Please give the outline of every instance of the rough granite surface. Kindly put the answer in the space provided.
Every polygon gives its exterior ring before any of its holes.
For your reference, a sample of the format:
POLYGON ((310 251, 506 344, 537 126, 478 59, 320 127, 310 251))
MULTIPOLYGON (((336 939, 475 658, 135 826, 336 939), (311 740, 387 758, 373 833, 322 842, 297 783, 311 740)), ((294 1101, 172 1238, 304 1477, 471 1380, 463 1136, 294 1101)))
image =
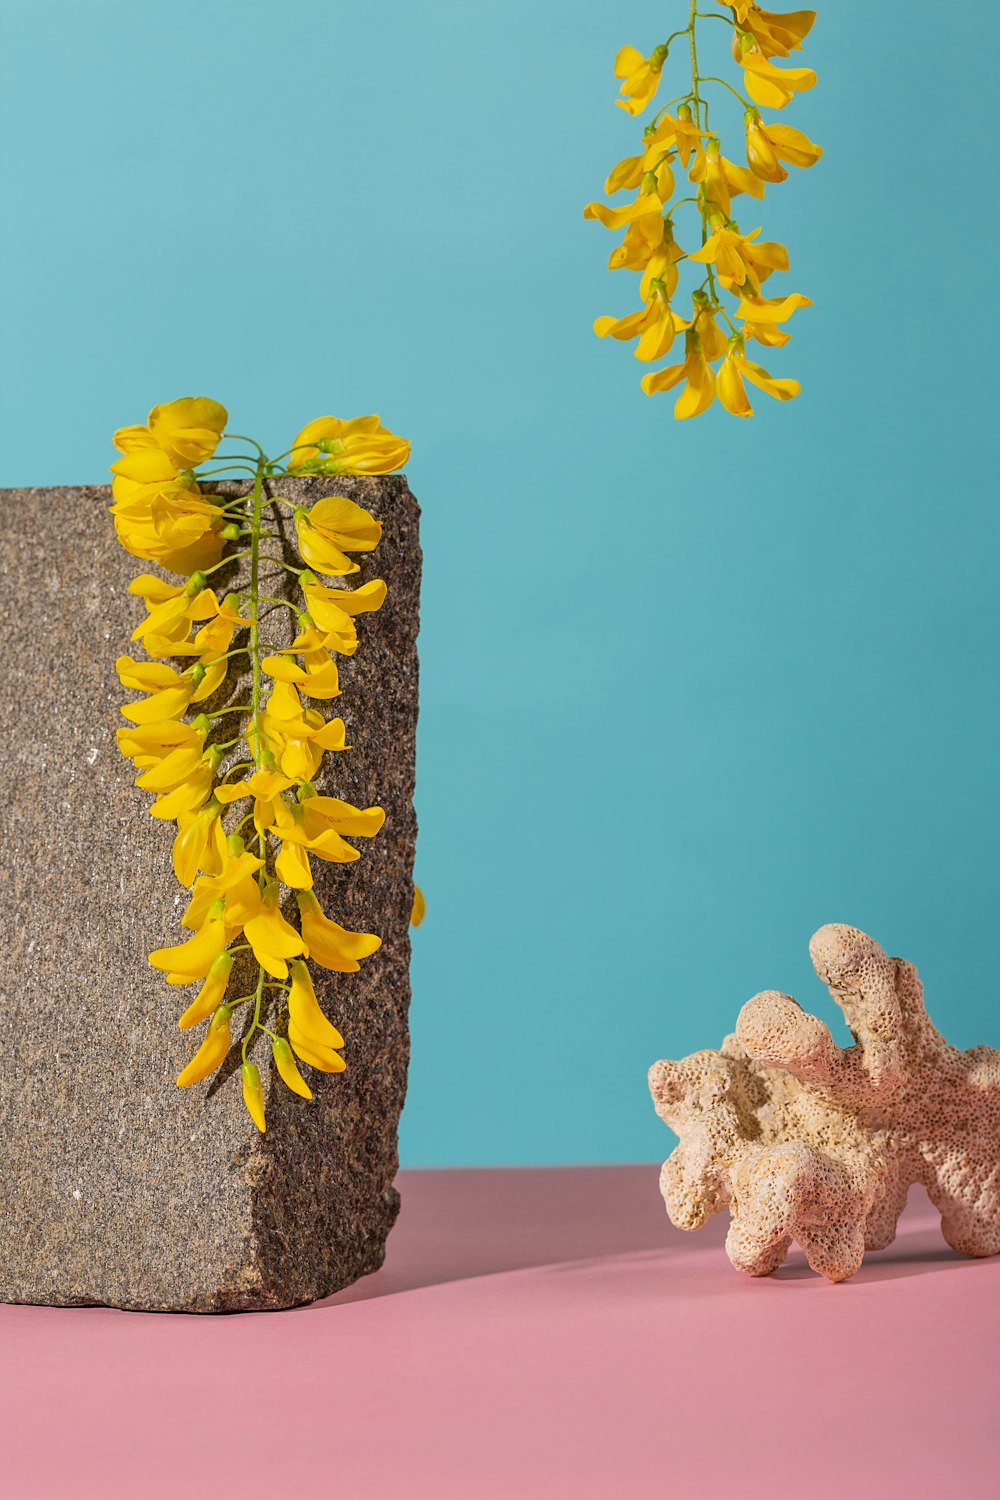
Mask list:
MULTIPOLYGON (((155 822, 114 739, 124 698, 113 667, 143 609, 125 589, 133 575, 156 569, 125 554, 114 537, 105 486, 0 491, 0 639, 2 643, 0 865, 0 1300, 200 1312, 285 1308, 327 1295, 380 1266, 396 1211, 397 1126, 406 1088, 409 936, 415 821, 412 803, 418 684, 416 646, 421 558, 416 503, 403 476, 281 480, 281 493, 303 504, 339 492, 365 505, 385 524, 381 544, 352 583, 381 575, 389 586, 384 608, 359 620, 360 647, 352 659, 339 659, 343 695, 323 708, 344 718, 350 751, 327 758, 320 789, 387 810, 387 824, 352 866, 316 862, 317 895, 336 920, 382 934, 383 947, 350 976, 312 968, 320 1002, 346 1038, 347 1071, 337 1076, 309 1071, 313 1102, 289 1094, 261 1049, 269 1130, 260 1136, 242 1104, 237 1050, 209 1083, 180 1091, 174 1080, 196 1044, 175 1025, 185 991, 168 985, 145 962, 149 950, 184 938, 178 922, 187 901, 169 866, 174 825, 155 822)), ((245 702, 246 687, 234 674, 218 701, 245 702)))

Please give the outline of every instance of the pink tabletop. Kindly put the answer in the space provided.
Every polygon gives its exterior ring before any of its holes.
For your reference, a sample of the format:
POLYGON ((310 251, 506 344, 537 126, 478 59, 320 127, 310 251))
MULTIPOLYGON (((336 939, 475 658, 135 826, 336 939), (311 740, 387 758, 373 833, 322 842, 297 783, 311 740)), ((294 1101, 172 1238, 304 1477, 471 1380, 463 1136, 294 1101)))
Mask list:
POLYGON ((915 1190, 894 1247, 870 1258, 854 1281, 834 1287, 809 1274, 798 1254, 771 1280, 754 1281, 731 1270, 722 1250, 724 1219, 691 1237, 671 1229, 661 1210, 655 1165, 642 1167, 412 1171, 401 1174, 403 1209, 384 1270, 321 1304, 287 1313, 205 1317, 0 1306, 0 1418, 4 1431, 1 1492, 5 1500, 204 1500, 280 1500, 304 1494, 350 1500, 470 1500, 725 1497, 753 1500, 799 1494, 813 1500, 967 1500, 1000 1494, 1000 1259, 966 1262, 945 1249, 927 1200, 915 1190))

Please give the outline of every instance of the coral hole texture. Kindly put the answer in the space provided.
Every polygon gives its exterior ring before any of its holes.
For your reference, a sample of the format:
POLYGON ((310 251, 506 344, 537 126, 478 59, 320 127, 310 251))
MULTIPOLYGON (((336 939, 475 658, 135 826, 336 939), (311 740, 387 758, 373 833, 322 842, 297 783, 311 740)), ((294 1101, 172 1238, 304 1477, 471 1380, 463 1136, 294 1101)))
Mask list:
POLYGON ((961 1052, 940 1036, 925 1011, 919 974, 909 961, 889 957, 873 939, 849 925, 831 924, 820 929, 809 944, 813 965, 846 1018, 855 1043, 841 1050, 825 1023, 803 1011, 792 997, 772 990, 749 999, 721 1048, 654 1064, 648 1077, 657 1113, 681 1139, 661 1171, 661 1189, 669 1216, 677 1227, 693 1231, 727 1206, 732 1217, 725 1247, 733 1266, 754 1276, 767 1275, 781 1265, 793 1241, 800 1245, 811 1268, 834 1282, 855 1274, 866 1251, 891 1244, 910 1185, 921 1182, 940 1213, 944 1238, 957 1252, 976 1257, 1000 1251, 1000 1052, 985 1045, 961 1052))

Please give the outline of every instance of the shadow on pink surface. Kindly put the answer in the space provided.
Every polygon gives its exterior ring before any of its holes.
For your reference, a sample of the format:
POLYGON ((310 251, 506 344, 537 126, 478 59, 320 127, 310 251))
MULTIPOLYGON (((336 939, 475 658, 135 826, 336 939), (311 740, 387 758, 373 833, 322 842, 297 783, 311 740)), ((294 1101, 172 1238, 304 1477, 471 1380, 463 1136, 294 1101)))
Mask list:
MULTIPOLYGON (((762 1284, 731 1269, 723 1249, 729 1214, 721 1213, 693 1235, 675 1229, 667 1219, 659 1193, 657 1165, 549 1169, 509 1168, 408 1171, 401 1174, 402 1212, 381 1271, 312 1306, 321 1309, 465 1280, 521 1271, 592 1266, 606 1260, 658 1267, 668 1295, 673 1284, 691 1292, 696 1279, 700 1295, 762 1284)), ((895 1243, 884 1251, 870 1253, 852 1284, 890 1280, 980 1265, 955 1253, 943 1242, 938 1216, 922 1189, 914 1188, 895 1243)), ((801 1252, 793 1248, 787 1262, 768 1282, 828 1285, 809 1269, 801 1252)))
POLYGON ((403 1210, 382 1271, 322 1303, 298 1311, 225 1317, 135 1314, 100 1308, 0 1307, 0 1420, 6 1435, 2 1500, 176 1500, 179 1494, 251 1500, 327 1492, 347 1500, 622 1500, 648 1495, 773 1500, 778 1491, 804 1489, 810 1500, 980 1500, 994 1500, 1000 1448, 996 1411, 1000 1260, 961 1260, 943 1245, 936 1216, 923 1194, 914 1193, 895 1245, 871 1258, 856 1278, 837 1288, 807 1271, 797 1251, 777 1276, 756 1280, 733 1271, 723 1251, 727 1215, 689 1236, 668 1225, 653 1166, 401 1173, 403 1210), (246 1441, 230 1439, 236 1421, 252 1428, 246 1441))

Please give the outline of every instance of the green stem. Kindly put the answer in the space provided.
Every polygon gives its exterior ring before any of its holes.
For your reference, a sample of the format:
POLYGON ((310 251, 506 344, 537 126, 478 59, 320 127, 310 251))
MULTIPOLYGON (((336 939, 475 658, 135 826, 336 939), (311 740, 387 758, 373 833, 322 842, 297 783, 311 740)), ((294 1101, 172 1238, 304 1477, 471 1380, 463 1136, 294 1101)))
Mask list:
POLYGON ((267 463, 266 455, 258 442, 254 439, 244 435, 227 432, 223 435, 228 439, 234 441, 243 441, 255 448, 259 456, 258 462, 265 464, 267 463))
POLYGON ((717 77, 709 75, 699 75, 697 81, 699 83, 705 81, 716 83, 728 89, 736 98, 740 100, 744 107, 749 109, 753 107, 752 102, 731 85, 727 80, 717 77))
POLYGON ((244 1064, 247 1060, 247 1049, 256 1029, 260 1029, 260 1014, 263 995, 264 981, 264 969, 260 966, 258 981, 254 998, 255 1004, 253 1021, 243 1040, 242 1047, 242 1057, 244 1064))
POLYGON ((252 554, 252 549, 245 549, 235 553, 229 554, 221 559, 218 563, 207 568, 201 570, 206 577, 210 575, 221 568, 228 566, 235 561, 252 554))
POLYGON ((687 32, 689 37, 692 77, 692 93, 695 115, 695 125, 701 130, 701 99, 698 91, 699 73, 697 54, 696 37, 697 0, 691 0, 687 32))
MULTIPOLYGON (((253 760, 246 760, 235 763, 226 770, 221 779, 224 781, 236 771, 246 769, 254 766, 253 760)), ((235 741, 230 743, 237 743, 235 741)))
MULTIPOLYGON (((250 617, 253 622, 250 628, 248 648, 252 673, 250 706, 253 762, 256 772, 262 768, 264 753, 261 704, 262 689, 261 649, 259 615, 262 514, 264 505, 263 478, 268 462, 262 450, 257 444, 260 455, 253 485, 250 524, 251 535, 250 562, 250 617)), ((246 1063, 248 1046, 259 1025, 266 971, 260 966, 256 990, 253 1020, 243 1040, 242 1057, 246 1063)), ((258 854, 263 862, 258 873, 258 883, 262 894, 265 883, 267 840, 264 832, 258 829, 258 854)))

